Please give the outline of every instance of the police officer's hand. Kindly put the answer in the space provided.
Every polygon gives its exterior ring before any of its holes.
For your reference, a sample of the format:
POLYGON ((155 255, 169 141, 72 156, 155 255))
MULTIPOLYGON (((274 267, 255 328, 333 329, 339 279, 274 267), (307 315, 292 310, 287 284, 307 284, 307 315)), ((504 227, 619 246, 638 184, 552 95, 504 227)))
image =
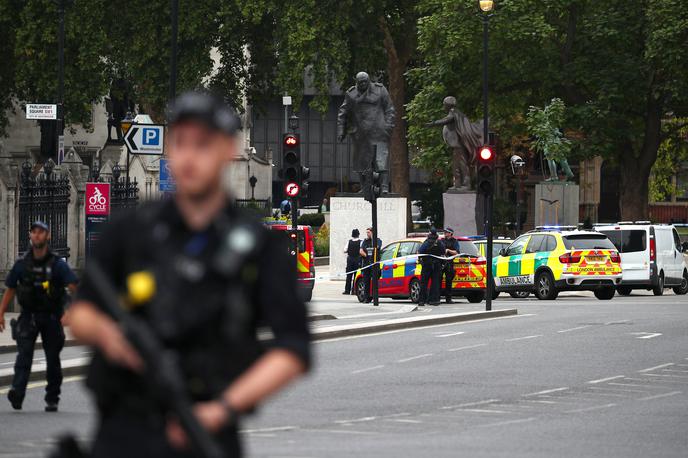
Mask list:
POLYGON ((117 325, 112 321, 108 319, 103 321, 100 330, 98 346, 109 360, 114 363, 128 368, 136 372, 142 372, 144 365, 142 359, 128 341, 117 325))
MULTIPOLYGON (((199 421, 206 429, 212 433, 219 431, 222 427, 228 423, 230 419, 228 417, 229 413, 227 409, 221 402, 215 401, 197 403, 194 407, 194 411, 196 416, 199 421)), ((188 447, 188 438, 176 419, 172 419, 168 421, 167 430, 168 441, 175 447, 179 449, 183 449, 188 447)))

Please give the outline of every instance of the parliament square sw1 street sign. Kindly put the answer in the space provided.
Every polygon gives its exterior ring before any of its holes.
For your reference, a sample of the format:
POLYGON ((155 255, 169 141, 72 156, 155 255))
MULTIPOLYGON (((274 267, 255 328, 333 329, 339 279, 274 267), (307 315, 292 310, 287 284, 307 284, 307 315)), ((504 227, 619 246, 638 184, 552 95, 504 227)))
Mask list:
POLYGON ((125 136, 125 144, 131 154, 148 155, 162 155, 164 146, 164 125, 148 124, 132 124, 125 136))

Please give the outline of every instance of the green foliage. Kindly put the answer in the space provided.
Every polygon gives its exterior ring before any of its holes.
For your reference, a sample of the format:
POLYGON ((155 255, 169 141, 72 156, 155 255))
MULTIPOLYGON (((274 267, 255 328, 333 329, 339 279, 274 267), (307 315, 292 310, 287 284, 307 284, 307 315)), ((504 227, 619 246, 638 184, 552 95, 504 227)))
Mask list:
POLYGON ((298 224, 303 225, 308 225, 314 227, 319 227, 324 224, 325 218, 322 213, 308 213, 306 214, 302 214, 298 219, 298 224))
POLYGON ((429 218, 433 225, 437 227, 443 225, 444 221, 443 194, 446 189, 446 186, 440 183, 432 183, 421 192, 418 204, 421 211, 421 219, 429 218))
POLYGON ((534 150, 543 154, 548 160, 561 161, 567 158, 571 149, 571 143, 563 134, 559 127, 563 124, 565 112, 565 106, 562 100, 558 98, 553 98, 551 102, 542 109, 535 106, 530 107, 526 116, 526 124, 529 134, 535 138, 531 143, 534 150))
POLYGON ((323 224, 318 231, 315 236, 314 241, 314 250, 316 256, 329 256, 329 241, 330 233, 328 224, 323 224))
POLYGON ((688 118, 673 120, 665 124, 665 130, 673 132, 673 134, 663 141, 659 149, 657 159, 653 166, 649 184, 650 198, 654 201, 659 202, 669 200, 675 194, 680 194, 686 191, 685 189, 678 189, 672 178, 688 160, 688 118))

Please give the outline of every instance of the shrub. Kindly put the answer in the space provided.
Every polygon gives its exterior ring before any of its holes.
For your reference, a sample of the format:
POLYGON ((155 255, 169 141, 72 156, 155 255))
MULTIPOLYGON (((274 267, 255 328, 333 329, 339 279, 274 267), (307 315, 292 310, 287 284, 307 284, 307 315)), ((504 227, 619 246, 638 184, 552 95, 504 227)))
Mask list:
POLYGON ((324 256, 329 256, 329 228, 327 224, 323 224, 315 236, 314 240, 315 256, 319 257, 324 256))
POLYGON ((319 227, 324 224, 325 218, 322 213, 310 213, 308 214, 302 214, 298 219, 298 224, 303 225, 309 225, 313 227, 319 227))

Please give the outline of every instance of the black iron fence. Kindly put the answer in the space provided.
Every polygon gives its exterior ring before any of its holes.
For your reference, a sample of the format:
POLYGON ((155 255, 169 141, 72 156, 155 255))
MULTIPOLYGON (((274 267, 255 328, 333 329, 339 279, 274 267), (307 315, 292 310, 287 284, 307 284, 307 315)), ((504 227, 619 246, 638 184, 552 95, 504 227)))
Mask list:
POLYGON ((244 208, 248 209, 253 210, 257 213, 263 216, 271 216, 271 201, 268 199, 264 200, 248 199, 235 199, 235 206, 239 208, 244 208))
POLYGON ((135 178, 128 182, 126 177, 121 176, 121 170, 119 165, 115 165, 112 170, 112 176, 110 181, 111 185, 111 212, 114 213, 130 208, 135 208, 138 204, 139 197, 138 194, 138 184, 135 178))
POLYGON ((22 164, 19 198, 19 225, 18 229, 19 239, 18 251, 20 256, 30 249, 28 235, 31 223, 38 220, 46 223, 50 226, 51 234, 51 247, 54 252, 63 257, 69 257, 69 248, 67 244, 68 222, 68 207, 70 200, 70 188, 69 179, 53 172, 55 165, 51 158, 44 165, 39 173, 40 165, 32 164, 27 161, 22 164))

